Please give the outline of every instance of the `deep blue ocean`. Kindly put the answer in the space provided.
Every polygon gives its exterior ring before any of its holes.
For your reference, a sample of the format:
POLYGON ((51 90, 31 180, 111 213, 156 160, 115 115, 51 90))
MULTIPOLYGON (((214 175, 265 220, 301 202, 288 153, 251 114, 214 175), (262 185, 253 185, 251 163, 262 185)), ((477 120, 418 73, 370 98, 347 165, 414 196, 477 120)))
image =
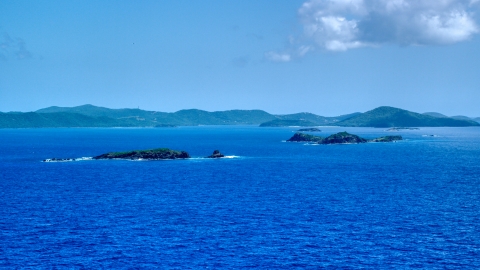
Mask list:
POLYGON ((325 136, 344 130, 368 138, 390 135, 402 135, 405 140, 395 143, 377 143, 342 145, 309 145, 285 142, 297 128, 262 128, 250 126, 200 126, 171 128, 116 128, 0 129, 0 268, 5 269, 115 269, 155 268, 168 269, 211 269, 234 268, 288 269, 349 268, 381 269, 404 268, 453 269, 480 269, 480 128, 425 128, 388 133, 385 129, 324 127, 318 135, 325 136), (108 152, 157 148, 161 147, 187 151, 196 159, 164 161, 93 160, 49 163, 41 162, 45 158, 71 158, 90 157, 108 152), (216 149, 235 158, 214 160, 200 158, 211 154, 216 149))

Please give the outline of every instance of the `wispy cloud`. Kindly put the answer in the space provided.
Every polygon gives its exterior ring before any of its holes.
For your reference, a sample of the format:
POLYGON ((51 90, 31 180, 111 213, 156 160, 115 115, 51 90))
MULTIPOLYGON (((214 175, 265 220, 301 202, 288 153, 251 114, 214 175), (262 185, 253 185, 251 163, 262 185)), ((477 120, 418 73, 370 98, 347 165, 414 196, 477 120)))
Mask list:
MULTIPOLYGON (((480 0, 310 0, 303 3, 298 12, 303 31, 301 38, 305 44, 324 50, 333 51, 342 51, 369 46, 379 46, 383 44, 414 45, 446 45, 466 41, 479 32, 479 28, 474 13, 480 9, 480 0)), ((293 58, 294 54, 290 54, 293 58)))
POLYGON ((265 58, 268 60, 275 62, 288 62, 292 60, 292 58, 291 54, 287 53, 279 53, 272 51, 265 53, 265 58))
POLYGON ((13 57, 19 60, 30 58, 32 57, 32 53, 26 49, 26 45, 24 40, 20 38, 13 38, 7 33, 3 33, 3 37, 0 40, 0 60, 7 60, 12 57, 13 57))

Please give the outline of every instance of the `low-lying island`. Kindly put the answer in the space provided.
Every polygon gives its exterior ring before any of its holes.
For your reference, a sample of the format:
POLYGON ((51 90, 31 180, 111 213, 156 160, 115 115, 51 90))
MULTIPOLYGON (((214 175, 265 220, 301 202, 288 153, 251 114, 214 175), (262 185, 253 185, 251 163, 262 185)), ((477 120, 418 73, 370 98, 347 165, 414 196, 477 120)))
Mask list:
MULTIPOLYGON (((111 152, 103 154, 98 156, 86 158, 56 158, 44 159, 43 162, 65 162, 81 160, 168 160, 183 159, 187 159, 191 158, 190 154, 185 151, 181 151, 173 150, 166 148, 156 148, 158 149, 141 150, 137 150, 122 152, 111 152)), ((204 158, 213 159, 224 158, 225 156, 218 150, 214 150, 212 154, 204 158)))
POLYGON ((393 142, 403 140, 402 136, 386 136, 368 140, 360 137, 356 135, 345 132, 340 132, 329 136, 325 138, 318 136, 296 132, 291 138, 286 141, 289 142, 305 142, 317 144, 354 144, 372 142, 393 142))

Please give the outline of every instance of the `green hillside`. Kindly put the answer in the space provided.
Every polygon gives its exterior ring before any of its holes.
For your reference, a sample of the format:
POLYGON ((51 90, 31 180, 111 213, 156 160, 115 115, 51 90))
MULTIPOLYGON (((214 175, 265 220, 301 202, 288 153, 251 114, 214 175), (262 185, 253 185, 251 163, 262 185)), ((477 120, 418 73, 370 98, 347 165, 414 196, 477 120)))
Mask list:
POLYGON ((275 115, 278 119, 285 120, 303 120, 311 122, 315 124, 316 125, 329 125, 358 115, 359 113, 355 113, 333 117, 325 117, 313 114, 311 113, 304 112, 300 113, 283 115, 275 115))
POLYGON ((340 126, 363 127, 441 127, 445 126, 454 127, 479 126, 479 123, 472 121, 460 120, 449 118, 440 118, 408 111, 396 108, 383 106, 353 117, 337 123, 335 124, 340 126))
POLYGON ((121 119, 130 120, 133 122, 145 122, 155 121, 156 118, 168 118, 168 113, 140 110, 142 109, 113 109, 95 106, 88 104, 80 106, 72 107, 60 107, 54 106, 42 109, 36 111, 36 113, 76 113, 93 117, 107 117, 115 119, 121 119))
POLYGON ((260 127, 279 127, 298 126, 303 126, 301 127, 308 126, 315 126, 316 124, 312 122, 304 120, 286 120, 277 119, 270 121, 260 124, 260 127))
POLYGON ((470 120, 474 120, 471 118, 466 116, 458 115, 456 116, 452 116, 449 118, 460 120, 468 120, 466 121, 470 120))
POLYGON ((38 113, 31 112, 27 113, 0 113, 0 128, 31 128, 54 127, 121 127, 136 126, 128 121, 123 121, 105 117, 92 117, 76 113, 44 113, 42 114, 38 113))
POLYGON ((423 113, 423 115, 434 116, 432 117, 441 118, 447 118, 449 117, 445 115, 440 113, 434 112, 425 112, 427 113, 423 113))
POLYGON ((260 110, 230 110, 226 111, 216 112, 211 113, 218 119, 226 123, 235 124, 241 124, 254 125, 275 119, 276 119, 276 116, 270 114, 264 111, 260 110))
POLYGON ((282 115, 276 115, 276 117, 280 120, 286 120, 290 121, 297 120, 308 121, 314 124, 319 125, 327 125, 333 122, 333 121, 326 117, 320 116, 310 113, 303 112, 301 113, 282 115))
POLYGON ((250 125, 259 124, 276 118, 272 115, 260 110, 235 110, 223 111, 209 112, 201 110, 193 109, 188 110, 181 110, 171 114, 178 121, 180 125, 250 125))
POLYGON ((182 110, 172 113, 152 111, 148 111, 137 109, 112 109, 90 105, 84 105, 75 107, 50 107, 36 111, 38 113, 77 113, 93 117, 107 117, 126 122, 134 126, 145 126, 170 125, 184 126, 207 125, 252 125, 276 119, 276 117, 264 111, 258 110, 235 110, 211 112, 195 109, 182 110))
POLYGON ((24 128, 47 127, 150 127, 173 126, 220 125, 261 125, 262 127, 339 125, 341 126, 376 127, 389 127, 450 126, 455 127, 480 125, 479 123, 462 117, 455 119, 436 113, 419 114, 400 109, 389 107, 381 107, 365 113, 356 113, 334 117, 325 117, 306 112, 286 115, 273 115, 261 110, 234 110, 210 112, 196 109, 181 110, 173 113, 150 111, 135 109, 112 109, 90 105, 84 105, 75 107, 50 107, 33 112, 24 113, 20 112, 0 113, 0 128, 24 128))
POLYGON ((467 121, 471 120, 480 123, 480 117, 471 117, 463 116, 461 115, 448 117, 448 116, 439 113, 433 112, 426 112, 428 113, 424 113, 424 115, 428 115, 440 118, 450 118, 460 120, 467 120, 467 121))

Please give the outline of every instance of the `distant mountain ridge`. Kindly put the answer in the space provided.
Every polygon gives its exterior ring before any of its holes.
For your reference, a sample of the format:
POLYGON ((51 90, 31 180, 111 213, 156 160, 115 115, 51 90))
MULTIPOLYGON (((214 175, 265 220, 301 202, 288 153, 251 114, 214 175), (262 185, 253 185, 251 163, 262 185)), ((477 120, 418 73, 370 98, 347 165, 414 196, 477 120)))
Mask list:
POLYGON ((425 112, 427 113, 423 113, 423 115, 426 115, 438 118, 447 118, 449 117, 445 115, 440 113, 434 112, 425 112))
POLYGON ((306 127, 315 126, 316 124, 310 121, 301 119, 295 120, 290 120, 277 119, 266 122, 260 124, 260 127, 278 127, 293 126, 306 127))
POLYGON ((341 121, 361 113, 356 113, 334 117, 325 117, 305 112, 293 114, 279 115, 270 114, 262 110, 234 110, 210 112, 196 109, 188 109, 182 110, 172 113, 134 109, 111 109, 87 104, 82 106, 72 107, 60 107, 54 106, 42 109, 36 111, 36 113, 58 113, 62 112, 77 113, 93 117, 108 117, 116 119, 137 119, 137 121, 144 121, 144 124, 154 123, 155 124, 188 125, 254 125, 278 119, 283 120, 304 120, 312 123, 316 125, 326 125, 341 121))
POLYGON ((277 118, 281 120, 301 120, 314 123, 318 125, 327 125, 341 121, 352 117, 360 114, 362 114, 358 112, 350 114, 338 116, 336 117, 327 117, 316 115, 311 113, 301 112, 303 113, 299 113, 284 115, 276 115, 277 118))
POLYGON ((337 123, 340 126, 363 127, 456 127, 475 126, 479 126, 480 124, 472 120, 455 119, 447 117, 439 117, 411 112, 406 110, 385 106, 383 106, 337 123))
POLYGON ((447 116, 440 113, 434 112, 426 112, 428 113, 423 113, 424 115, 428 115, 439 118, 451 118, 459 120, 472 120, 480 123, 480 117, 469 117, 461 115, 453 116, 447 116))
POLYGON ((182 110, 172 113, 153 111, 149 111, 137 109, 111 109, 88 104, 75 107, 50 107, 43 109, 37 110, 36 113, 44 114, 49 113, 78 113, 92 117, 107 117, 121 121, 130 120, 134 122, 136 126, 154 126, 160 124, 176 125, 181 126, 204 125, 249 125, 256 124, 275 119, 275 116, 261 110, 234 110, 218 112, 211 112, 195 109, 182 110))
POLYGON ((436 113, 437 116, 416 113, 391 107, 380 107, 364 113, 355 113, 334 117, 325 117, 306 112, 282 115, 274 115, 261 110, 234 110, 210 112, 196 109, 181 110, 173 113, 160 112, 137 109, 111 109, 88 104, 75 107, 60 107, 54 106, 27 113, 18 112, 0 113, 0 128, 80 127, 140 127, 173 126, 220 125, 253 125, 274 126, 289 126, 293 125, 310 126, 324 126, 328 125, 370 127, 407 127, 430 126, 476 126, 480 123, 468 119, 452 118, 436 113))
POLYGON ((136 126, 126 121, 117 120, 107 117, 92 117, 76 113, 46 113, 44 114, 32 112, 26 113, 0 113, 0 128, 31 128, 54 127, 109 127, 122 126, 127 127, 136 126))

